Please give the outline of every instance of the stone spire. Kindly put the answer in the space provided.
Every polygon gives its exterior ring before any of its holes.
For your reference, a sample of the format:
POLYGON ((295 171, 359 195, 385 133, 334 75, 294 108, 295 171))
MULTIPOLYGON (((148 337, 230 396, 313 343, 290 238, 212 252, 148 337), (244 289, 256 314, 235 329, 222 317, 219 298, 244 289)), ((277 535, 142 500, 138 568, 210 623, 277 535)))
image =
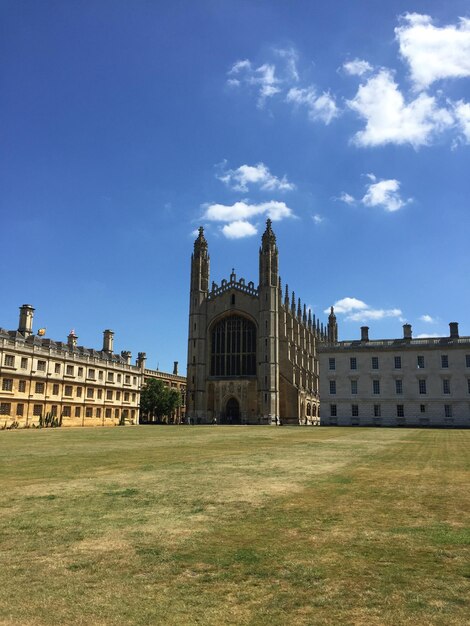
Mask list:
POLYGON ((295 293, 293 290, 292 294, 291 303, 291 312, 293 317, 295 317, 296 311, 295 297, 295 293))
POLYGON ((305 326, 307 323, 307 313, 306 306, 304 303, 303 308, 303 322, 305 326))
POLYGON ((302 318, 302 316, 301 299, 299 298, 298 297, 297 312, 297 317, 300 322, 302 318))
POLYGON ((335 307, 331 306, 330 313, 328 318, 327 333, 328 343, 336 343, 338 340, 338 329, 336 317, 334 313, 334 308, 335 307))
POLYGON ((288 285, 286 282, 285 290, 285 294, 284 305, 287 310, 289 307, 289 294, 288 285))

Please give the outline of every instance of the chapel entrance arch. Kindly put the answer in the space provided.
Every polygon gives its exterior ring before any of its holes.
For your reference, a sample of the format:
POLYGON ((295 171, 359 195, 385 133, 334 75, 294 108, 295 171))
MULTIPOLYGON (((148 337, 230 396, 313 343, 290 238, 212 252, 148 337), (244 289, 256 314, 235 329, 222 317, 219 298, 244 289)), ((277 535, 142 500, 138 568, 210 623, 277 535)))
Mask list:
POLYGON ((240 406, 238 401, 234 396, 228 399, 225 407, 225 411, 224 422, 227 424, 241 424, 240 413, 240 406))

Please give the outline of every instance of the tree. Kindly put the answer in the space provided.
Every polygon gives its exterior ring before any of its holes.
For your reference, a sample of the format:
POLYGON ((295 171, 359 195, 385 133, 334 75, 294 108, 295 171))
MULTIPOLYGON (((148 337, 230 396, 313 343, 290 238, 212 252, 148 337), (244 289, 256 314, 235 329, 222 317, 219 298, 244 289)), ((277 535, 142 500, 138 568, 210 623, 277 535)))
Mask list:
POLYGON ((140 406, 141 416, 146 417, 146 421, 155 421, 155 417, 160 423, 165 416, 168 423, 170 415, 181 405, 181 397, 177 390, 166 387, 162 380, 148 378, 141 392, 140 406))

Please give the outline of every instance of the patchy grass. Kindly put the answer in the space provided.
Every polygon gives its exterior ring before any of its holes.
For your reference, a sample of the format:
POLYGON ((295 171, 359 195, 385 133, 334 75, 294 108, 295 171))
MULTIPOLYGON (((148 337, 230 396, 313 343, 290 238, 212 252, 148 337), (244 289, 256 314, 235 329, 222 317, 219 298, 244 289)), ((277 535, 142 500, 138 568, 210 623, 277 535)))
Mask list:
POLYGON ((194 625, 238 624, 258 626, 349 624, 360 625, 467 625, 470 594, 470 431, 446 430, 232 427, 154 427, 0 432, 0 624, 51 625, 194 625))

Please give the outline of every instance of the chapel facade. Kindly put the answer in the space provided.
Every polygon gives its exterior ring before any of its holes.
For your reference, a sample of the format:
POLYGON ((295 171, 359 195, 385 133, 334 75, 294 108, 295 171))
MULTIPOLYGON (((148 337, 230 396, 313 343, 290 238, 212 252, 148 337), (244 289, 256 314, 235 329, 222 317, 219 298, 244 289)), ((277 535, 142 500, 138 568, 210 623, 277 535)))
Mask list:
POLYGON ((278 266, 278 250, 270 219, 268 219, 259 250, 259 283, 257 287, 243 278, 237 278, 233 269, 228 280, 223 279, 220 286, 213 282, 210 288, 210 262, 207 243, 202 226, 194 244, 191 265, 187 381, 187 418, 194 423, 259 424, 320 424, 318 345, 338 341, 338 328, 333 309, 325 326, 316 319, 286 286, 283 296, 278 266))

